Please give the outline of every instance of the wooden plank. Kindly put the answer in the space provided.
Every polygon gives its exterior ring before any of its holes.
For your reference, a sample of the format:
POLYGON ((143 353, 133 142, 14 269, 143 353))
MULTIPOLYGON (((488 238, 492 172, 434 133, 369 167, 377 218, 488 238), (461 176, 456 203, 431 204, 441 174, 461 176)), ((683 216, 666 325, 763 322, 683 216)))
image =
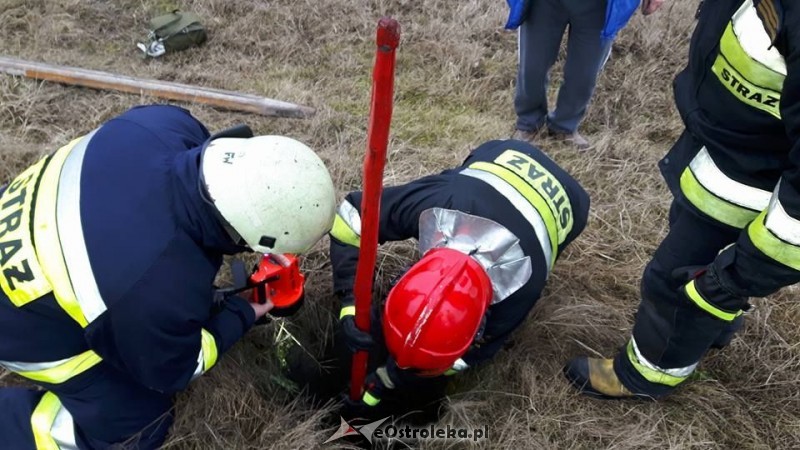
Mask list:
POLYGON ((61 66, 0 56, 0 73, 4 73, 33 79, 102 90, 109 90, 141 95, 146 95, 164 99, 203 104, 223 109, 269 116, 296 118, 308 118, 316 112, 313 108, 245 93, 142 78, 133 77, 105 72, 66 66, 61 66))

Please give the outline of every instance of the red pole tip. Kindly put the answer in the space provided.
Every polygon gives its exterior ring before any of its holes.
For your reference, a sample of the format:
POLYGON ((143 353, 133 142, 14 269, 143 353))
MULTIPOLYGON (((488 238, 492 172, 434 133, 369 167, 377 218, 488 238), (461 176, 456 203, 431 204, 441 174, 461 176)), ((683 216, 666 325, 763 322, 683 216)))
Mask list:
POLYGON ((400 36, 400 24, 394 19, 390 17, 383 17, 378 21, 377 38, 377 46, 382 49, 391 50, 396 49, 399 44, 400 36))

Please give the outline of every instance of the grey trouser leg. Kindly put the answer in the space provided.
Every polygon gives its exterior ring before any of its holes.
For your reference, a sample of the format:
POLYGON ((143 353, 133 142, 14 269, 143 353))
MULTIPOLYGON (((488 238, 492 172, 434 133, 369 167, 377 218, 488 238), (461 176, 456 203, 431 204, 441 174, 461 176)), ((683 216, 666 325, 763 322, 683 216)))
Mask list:
POLYGON ((548 74, 557 57, 561 41, 569 19, 568 13, 562 4, 562 0, 534 0, 529 17, 520 27, 518 37, 518 48, 519 61, 517 83, 514 104, 517 117, 517 130, 534 131, 544 125, 548 114, 547 93, 548 74))
POLYGON ((605 23, 606 1, 562 0, 563 5, 569 12, 569 31, 566 62, 564 68, 564 81, 559 90, 556 108, 548 118, 548 127, 554 131, 570 133, 576 131, 585 114, 595 88, 597 78, 611 50, 612 41, 602 42, 601 33, 605 23))

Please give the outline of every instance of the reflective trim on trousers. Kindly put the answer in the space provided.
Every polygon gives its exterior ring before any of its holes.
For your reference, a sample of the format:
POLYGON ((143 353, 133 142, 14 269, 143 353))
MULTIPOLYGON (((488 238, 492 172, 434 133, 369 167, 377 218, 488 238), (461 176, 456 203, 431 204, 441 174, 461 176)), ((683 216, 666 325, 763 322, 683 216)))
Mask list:
POLYGON ((32 429, 37 450, 77 450, 73 419, 70 413, 64 408, 56 395, 50 392, 46 392, 32 413, 31 420, 32 429))
POLYGON ((636 370, 649 382, 671 386, 675 386, 679 384, 683 381, 695 370, 697 363, 685 367, 679 368, 667 369, 661 368, 647 360, 641 353, 635 340, 632 336, 627 347, 627 354, 630 361, 636 370))

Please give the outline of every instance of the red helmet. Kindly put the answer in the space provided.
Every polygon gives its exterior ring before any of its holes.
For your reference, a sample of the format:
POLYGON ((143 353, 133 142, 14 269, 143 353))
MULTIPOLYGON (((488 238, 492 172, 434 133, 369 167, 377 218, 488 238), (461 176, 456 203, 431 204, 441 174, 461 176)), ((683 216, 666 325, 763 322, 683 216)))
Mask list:
POLYGON ((383 329, 388 349, 399 367, 416 369, 432 375, 444 373, 467 351, 480 327, 485 313, 493 296, 491 281, 479 263, 469 256, 456 250, 445 248, 436 248, 429 251, 403 275, 390 292, 385 305, 383 319, 383 329))

